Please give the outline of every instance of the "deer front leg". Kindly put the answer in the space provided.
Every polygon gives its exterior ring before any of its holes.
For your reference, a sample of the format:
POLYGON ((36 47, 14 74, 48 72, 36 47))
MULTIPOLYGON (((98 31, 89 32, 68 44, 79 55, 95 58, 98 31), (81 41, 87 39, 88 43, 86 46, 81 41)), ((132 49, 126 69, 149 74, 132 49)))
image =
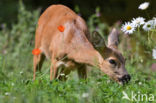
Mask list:
POLYGON ((34 55, 33 60, 33 65, 34 71, 33 76, 33 80, 35 80, 36 76, 36 70, 42 71, 41 70, 41 68, 43 63, 45 59, 45 58, 44 54, 40 54, 38 55, 34 55))
POLYGON ((55 79, 57 70, 57 65, 56 67, 57 61, 54 54, 52 56, 51 64, 52 62, 50 69, 50 80, 51 80, 55 79))
POLYGON ((38 58, 39 60, 38 56, 35 55, 33 58, 33 71, 34 69, 33 76, 33 80, 37 79, 36 78, 36 68, 37 70, 38 58))

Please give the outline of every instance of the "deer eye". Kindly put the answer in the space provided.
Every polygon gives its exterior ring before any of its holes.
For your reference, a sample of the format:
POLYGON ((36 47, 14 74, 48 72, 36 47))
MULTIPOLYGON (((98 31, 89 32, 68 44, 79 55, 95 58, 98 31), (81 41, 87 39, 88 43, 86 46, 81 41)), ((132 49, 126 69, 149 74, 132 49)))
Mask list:
POLYGON ((111 59, 109 61, 110 64, 116 65, 117 63, 116 64, 115 60, 111 59))

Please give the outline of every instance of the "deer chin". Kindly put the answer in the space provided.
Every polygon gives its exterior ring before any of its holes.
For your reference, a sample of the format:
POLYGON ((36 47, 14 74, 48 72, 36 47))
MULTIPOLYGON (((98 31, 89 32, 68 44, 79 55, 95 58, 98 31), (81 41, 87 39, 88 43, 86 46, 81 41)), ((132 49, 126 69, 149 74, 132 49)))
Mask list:
POLYGON ((131 78, 129 74, 119 77, 114 75, 107 74, 110 78, 116 82, 121 85, 123 85, 127 84, 130 80, 131 78))

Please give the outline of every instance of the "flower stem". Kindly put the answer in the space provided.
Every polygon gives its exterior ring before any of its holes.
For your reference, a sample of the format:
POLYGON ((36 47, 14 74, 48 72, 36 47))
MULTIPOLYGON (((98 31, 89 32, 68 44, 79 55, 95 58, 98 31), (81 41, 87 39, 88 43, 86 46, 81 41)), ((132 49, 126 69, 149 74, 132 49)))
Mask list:
POLYGON ((150 18, 149 14, 147 10, 145 10, 145 12, 148 18, 150 18))
POLYGON ((139 38, 140 36, 140 28, 138 27, 137 26, 139 36, 138 34, 139 38))
POLYGON ((150 44, 149 41, 150 43, 149 34, 149 30, 148 33, 148 44, 150 44))

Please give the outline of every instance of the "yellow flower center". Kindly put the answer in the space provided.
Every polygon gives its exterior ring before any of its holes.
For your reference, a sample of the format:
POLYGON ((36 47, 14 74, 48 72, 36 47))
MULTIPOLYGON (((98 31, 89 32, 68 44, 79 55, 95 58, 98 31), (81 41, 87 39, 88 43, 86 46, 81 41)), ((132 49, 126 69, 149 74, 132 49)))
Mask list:
POLYGON ((132 29, 131 26, 126 26, 128 27, 125 29, 130 30, 132 29))
POLYGON ((149 28, 152 26, 149 24, 146 26, 149 28))

